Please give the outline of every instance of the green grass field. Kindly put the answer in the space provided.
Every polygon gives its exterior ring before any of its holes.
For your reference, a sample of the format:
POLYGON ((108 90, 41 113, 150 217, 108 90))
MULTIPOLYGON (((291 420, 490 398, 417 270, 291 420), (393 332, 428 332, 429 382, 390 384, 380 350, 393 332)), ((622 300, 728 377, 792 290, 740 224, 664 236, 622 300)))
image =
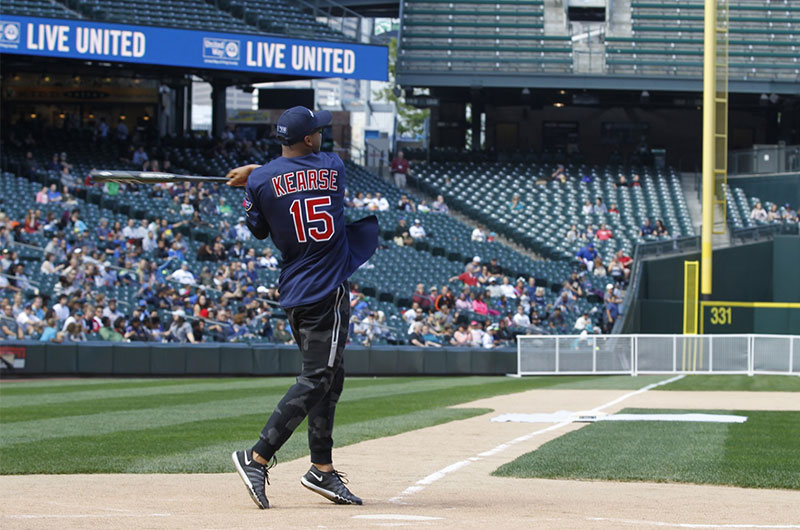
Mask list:
MULTIPOLYGON (((144 473, 229 472, 229 453, 236 448, 252 446, 274 405, 293 382, 293 378, 200 379, 100 379, 0 382, 0 474, 58 473, 94 473, 103 472, 144 473)), ((518 378, 494 377, 406 378, 349 378, 337 411, 335 441, 338 447, 474 416, 488 411, 477 409, 453 409, 447 407, 479 399, 537 388, 566 389, 610 389, 633 390, 668 378, 664 376, 561 376, 518 378)), ((763 389, 800 391, 800 378, 762 376, 740 381, 733 376, 693 377, 660 388, 723 390, 753 386, 763 389)), ((284 461, 308 454, 304 423, 277 456, 284 461)))
MULTIPOLYGON (((597 422, 558 438, 498 469, 495 475, 530 478, 592 479, 598 480, 706 483, 758 488, 800 489, 800 412, 730 411, 693 411, 743 415, 749 419, 743 424, 659 422, 597 422)), ((624 409, 625 413, 678 413, 691 411, 671 410, 624 409)))
MULTIPOLYGON (((0 383, 0 474, 125 472, 129 473, 228 472, 230 450, 252 446, 273 407, 294 380, 290 378, 236 378, 228 379, 136 379, 11 382, 0 383)), ((448 407, 486 397, 538 388, 582 388, 587 387, 633 389, 665 378, 659 376, 644 378, 616 377, 546 377, 517 379, 500 377, 423 378, 348 378, 336 415, 335 445, 341 446, 478 415, 488 411, 473 409, 452 409, 448 407)), ((308 454, 305 422, 278 455, 279 460, 293 459, 308 454)))

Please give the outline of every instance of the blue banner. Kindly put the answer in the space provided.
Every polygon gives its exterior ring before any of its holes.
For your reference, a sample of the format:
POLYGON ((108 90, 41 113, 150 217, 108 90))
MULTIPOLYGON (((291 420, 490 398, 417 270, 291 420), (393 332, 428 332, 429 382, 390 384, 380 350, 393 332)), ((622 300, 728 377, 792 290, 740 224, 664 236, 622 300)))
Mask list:
POLYGON ((79 20, 55 19, 1 15, 0 20, 0 54, 15 54, 130 63, 313 77, 334 77, 386 81, 388 73, 388 51, 387 47, 336 42, 301 40, 253 35, 101 23, 79 20))

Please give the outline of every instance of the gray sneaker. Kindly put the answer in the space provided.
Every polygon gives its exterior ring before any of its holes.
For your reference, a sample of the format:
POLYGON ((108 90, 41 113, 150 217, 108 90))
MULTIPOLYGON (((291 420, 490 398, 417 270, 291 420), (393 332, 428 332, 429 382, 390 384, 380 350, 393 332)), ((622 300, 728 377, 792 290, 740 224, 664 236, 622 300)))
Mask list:
POLYGON ((252 459, 252 450, 240 450, 232 453, 232 460, 239 475, 246 486, 252 499, 259 508, 266 509, 270 507, 269 502, 265 493, 265 483, 268 483, 268 468, 252 459))
POLYGON ((352 494, 346 486, 348 482, 345 474, 335 470, 331 472, 322 472, 312 465, 308 472, 301 479, 301 484, 308 489, 338 504, 346 504, 363 505, 362 499, 352 494))

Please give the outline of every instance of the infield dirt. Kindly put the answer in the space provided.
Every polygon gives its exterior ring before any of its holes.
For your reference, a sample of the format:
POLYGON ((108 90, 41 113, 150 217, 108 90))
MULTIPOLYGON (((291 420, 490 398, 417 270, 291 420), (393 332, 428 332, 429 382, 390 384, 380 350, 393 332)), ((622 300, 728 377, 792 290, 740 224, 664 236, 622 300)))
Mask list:
MULTIPOLYGON (((336 449, 336 466, 349 474, 353 491, 364 498, 365 506, 336 506, 304 489, 298 481, 309 465, 306 459, 282 463, 272 471, 268 493, 273 508, 262 512, 254 506, 234 470, 226 474, 162 475, 37 475, 0 477, 0 527, 7 529, 254 529, 352 529, 392 527, 452 529, 456 528, 523 529, 598 529, 675 527, 800 528, 800 491, 744 489, 718 486, 497 478, 490 475, 496 468, 581 425, 567 425, 500 448, 514 439, 547 428, 550 424, 490 423, 496 414, 588 410, 612 401, 629 391, 533 390, 529 392, 490 398, 459 406, 493 408, 493 413, 336 449), (477 456, 498 447, 493 455, 477 456), (456 470, 437 474, 451 465, 456 470), (427 484, 416 484, 427 476, 427 484)), ((630 398, 603 411, 614 412, 626 407, 703 409, 800 410, 800 399, 793 393, 681 392, 652 391, 630 398)))

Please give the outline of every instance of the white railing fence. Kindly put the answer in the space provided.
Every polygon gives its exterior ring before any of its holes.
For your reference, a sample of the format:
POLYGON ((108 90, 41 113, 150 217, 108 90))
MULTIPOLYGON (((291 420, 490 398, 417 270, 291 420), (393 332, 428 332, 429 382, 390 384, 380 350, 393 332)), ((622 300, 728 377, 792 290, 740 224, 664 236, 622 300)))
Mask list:
POLYGON ((777 374, 800 375, 800 335, 748 335, 638 335, 550 336, 524 335, 517 338, 517 375, 579 374, 640 374, 673 373, 756 374, 777 374))

